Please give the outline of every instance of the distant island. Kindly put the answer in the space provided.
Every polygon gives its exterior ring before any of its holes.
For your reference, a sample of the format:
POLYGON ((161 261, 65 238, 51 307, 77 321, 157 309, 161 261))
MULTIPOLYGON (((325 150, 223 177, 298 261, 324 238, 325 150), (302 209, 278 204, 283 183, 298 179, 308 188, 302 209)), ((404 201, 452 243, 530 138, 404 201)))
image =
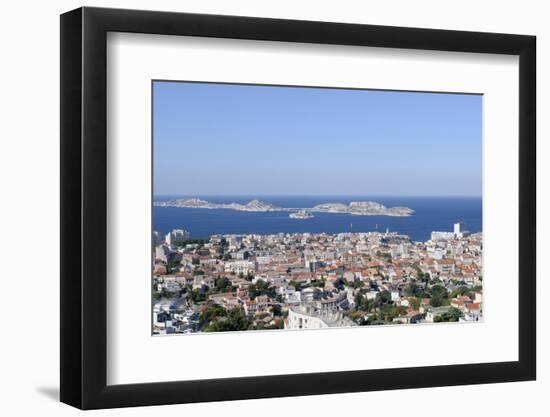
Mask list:
POLYGON ((354 215, 374 215, 397 216, 409 216, 415 211, 407 207, 391 207, 389 208, 379 203, 370 201, 359 201, 355 202, 350 202, 349 205, 338 203, 326 203, 318 205, 309 210, 314 211, 332 213, 346 213, 354 215))
POLYGON ((298 210, 300 211, 290 213, 289 216, 289 218, 296 219, 300 219, 304 220, 306 219, 310 219, 314 217, 309 211, 305 210, 298 210))
POLYGON ((301 212, 317 212, 358 215, 378 215, 402 217, 406 217, 411 215, 415 212, 411 208, 405 207, 387 207, 379 203, 370 201, 359 201, 351 202, 347 205, 342 203, 325 203, 317 205, 311 208, 282 208, 269 203, 258 200, 252 200, 246 204, 236 203, 213 203, 197 198, 190 198, 188 199, 174 199, 162 201, 155 201, 153 205, 159 207, 195 208, 204 209, 229 209, 238 211, 255 212, 262 212, 285 211, 297 212, 298 216, 292 216, 292 218, 299 218, 303 219, 312 217, 300 215, 301 212))
POLYGON ((234 203, 213 203, 197 198, 192 198, 190 199, 176 199, 164 201, 155 201, 153 206, 164 207, 195 208, 208 209, 230 209, 238 211, 259 212, 282 211, 286 210, 269 203, 263 202, 259 200, 253 200, 246 204, 234 203))

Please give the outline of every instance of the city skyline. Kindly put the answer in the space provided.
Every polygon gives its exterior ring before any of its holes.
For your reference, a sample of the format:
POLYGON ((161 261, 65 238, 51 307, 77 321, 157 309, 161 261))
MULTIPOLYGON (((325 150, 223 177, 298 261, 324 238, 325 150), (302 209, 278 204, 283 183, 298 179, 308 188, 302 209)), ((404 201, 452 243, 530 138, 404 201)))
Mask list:
POLYGON ((358 196, 437 196, 480 197, 482 193, 482 163, 482 97, 478 95, 267 86, 155 81, 153 85, 154 103, 154 195, 271 196, 295 195, 358 196))
POLYGON ((217 234, 205 239, 190 240, 191 234, 185 229, 173 229, 163 236, 157 231, 153 231, 153 288, 152 335, 272 330, 302 330, 381 325, 414 325, 430 323, 477 323, 483 320, 482 266, 482 234, 465 231, 461 223, 454 223, 452 232, 434 230, 427 242, 414 242, 406 235, 388 231, 384 232, 321 234, 302 233, 252 234, 217 234))

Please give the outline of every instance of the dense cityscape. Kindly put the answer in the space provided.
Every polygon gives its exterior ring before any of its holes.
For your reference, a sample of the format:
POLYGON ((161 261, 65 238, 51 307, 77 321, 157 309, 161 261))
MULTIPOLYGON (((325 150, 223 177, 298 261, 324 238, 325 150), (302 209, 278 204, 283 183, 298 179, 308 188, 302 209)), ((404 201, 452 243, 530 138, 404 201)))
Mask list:
POLYGON ((281 329, 312 329, 353 326, 453 322, 476 322, 482 319, 482 233, 471 234, 463 229, 463 223, 455 223, 452 231, 432 231, 430 241, 414 242, 407 236, 394 232, 342 233, 336 234, 312 233, 257 235, 214 235, 207 239, 194 239, 186 230, 176 229, 163 236, 153 231, 153 334, 160 334, 281 329))

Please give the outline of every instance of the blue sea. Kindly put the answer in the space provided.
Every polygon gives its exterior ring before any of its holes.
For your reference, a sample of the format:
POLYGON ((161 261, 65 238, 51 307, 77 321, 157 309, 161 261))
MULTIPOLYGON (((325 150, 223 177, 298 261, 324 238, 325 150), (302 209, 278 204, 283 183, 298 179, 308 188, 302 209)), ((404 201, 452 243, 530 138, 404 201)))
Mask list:
POLYGON ((288 218, 289 212, 244 212, 227 209, 203 209, 164 207, 153 207, 153 228, 163 234, 177 228, 188 230, 191 234, 191 238, 207 238, 214 234, 266 234, 308 232, 317 233, 363 232, 388 230, 409 236, 416 241, 427 241, 432 231, 452 231, 454 223, 462 221, 466 229, 473 233, 482 231, 482 197, 387 197, 365 196, 317 196, 313 197, 279 196, 157 196, 155 201, 177 198, 190 198, 195 197, 216 203, 226 203, 235 202, 245 204, 254 199, 261 200, 284 208, 307 208, 323 203, 342 203, 347 204, 352 201, 376 201, 388 207, 405 206, 414 209, 415 213, 409 217, 365 216, 313 212, 314 218, 305 220, 288 218))

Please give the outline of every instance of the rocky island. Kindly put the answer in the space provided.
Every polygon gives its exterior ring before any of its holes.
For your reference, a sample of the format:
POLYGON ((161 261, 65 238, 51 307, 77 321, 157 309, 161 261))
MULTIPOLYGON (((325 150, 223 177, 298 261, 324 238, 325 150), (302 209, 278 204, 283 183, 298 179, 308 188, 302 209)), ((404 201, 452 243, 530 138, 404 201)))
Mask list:
POLYGON ((389 208, 379 203, 370 201, 359 201, 355 202, 350 202, 349 205, 338 203, 326 203, 315 206, 310 210, 313 211, 331 213, 340 213, 356 215, 374 215, 397 216, 409 216, 415 211, 407 207, 391 207, 389 208))
POLYGON ((296 219, 310 219, 314 217, 309 211, 305 210, 298 210, 300 211, 294 212, 289 214, 289 218, 296 219))
POLYGON ((379 203, 371 201, 355 201, 348 204, 338 203, 325 203, 317 205, 311 208, 284 208, 265 202, 256 199, 244 204, 232 202, 230 203, 213 203, 197 198, 184 198, 159 201, 155 201, 153 205, 159 207, 197 208, 204 209, 227 209, 239 211, 256 212, 291 211, 289 217, 297 219, 307 219, 313 217, 312 212, 360 215, 372 216, 376 215, 381 216, 387 216, 406 217, 411 215, 415 212, 411 208, 398 206, 394 207, 387 207, 379 203))
POLYGON ((286 210, 272 204, 260 201, 261 200, 253 200, 246 204, 234 203, 213 203, 197 198, 192 198, 190 199, 177 199, 162 201, 155 201, 153 206, 164 207, 195 208, 208 209, 230 209, 238 211, 259 212, 284 211, 286 210))

